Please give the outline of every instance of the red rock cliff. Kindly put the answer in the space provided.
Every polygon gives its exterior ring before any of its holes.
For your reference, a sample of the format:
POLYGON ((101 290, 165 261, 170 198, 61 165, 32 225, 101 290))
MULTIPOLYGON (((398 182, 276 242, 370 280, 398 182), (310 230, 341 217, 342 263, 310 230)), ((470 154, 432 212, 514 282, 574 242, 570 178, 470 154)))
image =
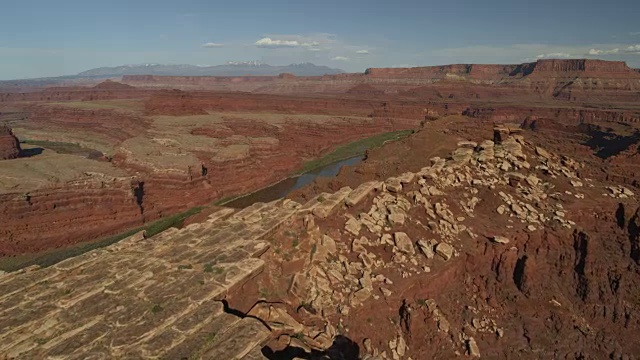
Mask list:
POLYGON ((627 66, 625 62, 621 61, 589 60, 591 59, 572 59, 562 60, 550 59, 548 60, 539 60, 536 62, 534 72, 586 72, 621 73, 630 73, 631 69, 627 66))
POLYGON ((0 126, 0 160, 4 160, 17 158, 20 153, 20 147, 18 139, 16 138, 11 129, 7 126, 0 126))

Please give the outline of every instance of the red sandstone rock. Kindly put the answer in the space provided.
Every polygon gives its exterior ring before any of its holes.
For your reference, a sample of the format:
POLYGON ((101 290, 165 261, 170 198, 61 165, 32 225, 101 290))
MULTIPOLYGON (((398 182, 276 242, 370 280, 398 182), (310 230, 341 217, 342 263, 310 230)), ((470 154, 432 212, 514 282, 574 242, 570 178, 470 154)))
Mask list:
POLYGON ((20 153, 20 145, 18 140, 13 133, 11 129, 7 126, 0 126, 0 160, 4 160, 17 158, 20 153))

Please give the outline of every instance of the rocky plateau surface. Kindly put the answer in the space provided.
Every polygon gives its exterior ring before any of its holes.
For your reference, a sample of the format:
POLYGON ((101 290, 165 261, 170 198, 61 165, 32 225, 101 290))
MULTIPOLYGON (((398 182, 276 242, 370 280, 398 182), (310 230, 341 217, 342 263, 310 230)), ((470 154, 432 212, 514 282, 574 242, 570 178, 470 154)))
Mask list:
POLYGON ((0 355, 10 358, 99 358, 342 359, 453 359, 483 358, 636 359, 640 347, 635 335, 639 329, 640 204, 637 187, 587 176, 592 157, 571 157, 539 143, 541 137, 535 131, 504 126, 464 125, 452 133, 448 118, 430 123, 410 137, 371 152, 365 162, 342 173, 326 185, 337 189, 322 191, 322 183, 303 190, 305 201, 283 199, 268 203, 256 203, 244 209, 216 209, 207 218, 180 229, 170 229, 152 237, 140 233, 107 248, 94 250, 47 268, 34 267, 0 275, 0 355), (436 150, 409 145, 426 142, 436 135, 452 148, 430 157, 436 150), (376 173, 367 173, 368 163, 376 165, 376 173))

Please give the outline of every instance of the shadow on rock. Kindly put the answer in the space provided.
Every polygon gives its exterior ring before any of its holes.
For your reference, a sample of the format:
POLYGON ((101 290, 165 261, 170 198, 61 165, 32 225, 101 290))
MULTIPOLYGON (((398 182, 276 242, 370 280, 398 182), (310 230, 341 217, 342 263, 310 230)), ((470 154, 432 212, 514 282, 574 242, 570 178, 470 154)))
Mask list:
POLYGON ((21 148, 19 157, 23 158, 27 157, 31 157, 36 156, 42 154, 42 152, 45 150, 42 148, 38 147, 36 148, 22 149, 21 148))
POLYGON ((326 350, 321 352, 312 350, 311 354, 307 352, 302 348, 290 345, 283 349, 278 351, 273 351, 268 347, 264 347, 262 350, 263 355, 269 359, 274 360, 291 360, 295 359, 318 360, 358 360, 360 357, 360 352, 359 345, 345 336, 339 335, 335 339, 331 347, 326 350))

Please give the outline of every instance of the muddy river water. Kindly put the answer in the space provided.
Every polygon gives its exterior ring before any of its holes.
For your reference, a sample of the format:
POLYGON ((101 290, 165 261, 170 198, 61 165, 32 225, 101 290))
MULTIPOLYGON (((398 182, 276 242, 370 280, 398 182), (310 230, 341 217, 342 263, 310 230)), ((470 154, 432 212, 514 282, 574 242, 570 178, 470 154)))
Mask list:
POLYGON ((337 175, 339 171, 343 166, 354 165, 362 161, 363 156, 359 156, 350 158, 326 165, 295 177, 285 179, 275 184, 239 198, 233 200, 225 204, 226 207, 243 208, 257 202, 269 202, 286 196, 291 192, 304 186, 310 183, 318 177, 333 177, 337 175))

